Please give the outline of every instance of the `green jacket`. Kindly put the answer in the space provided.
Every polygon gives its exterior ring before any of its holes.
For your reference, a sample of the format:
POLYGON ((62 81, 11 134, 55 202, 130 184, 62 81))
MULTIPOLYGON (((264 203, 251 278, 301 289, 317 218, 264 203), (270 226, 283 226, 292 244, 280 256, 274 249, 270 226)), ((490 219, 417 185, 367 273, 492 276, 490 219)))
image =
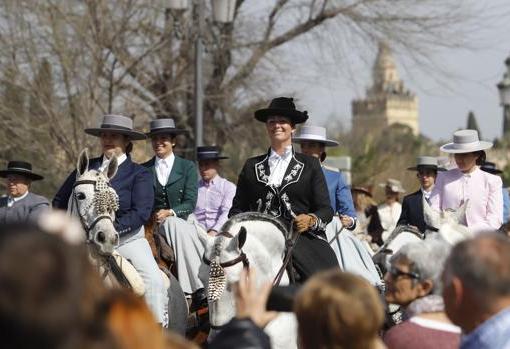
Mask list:
MULTIPOLYGON (((183 219, 187 219, 188 215, 194 211, 196 205, 198 193, 198 189, 197 185, 198 181, 197 174, 197 169, 194 163, 188 160, 175 156, 174 163, 166 186, 167 196, 170 202, 171 208, 177 216, 183 219)), ((155 169, 155 157, 154 157, 142 165, 149 169, 153 175, 153 179, 157 180, 155 169)))

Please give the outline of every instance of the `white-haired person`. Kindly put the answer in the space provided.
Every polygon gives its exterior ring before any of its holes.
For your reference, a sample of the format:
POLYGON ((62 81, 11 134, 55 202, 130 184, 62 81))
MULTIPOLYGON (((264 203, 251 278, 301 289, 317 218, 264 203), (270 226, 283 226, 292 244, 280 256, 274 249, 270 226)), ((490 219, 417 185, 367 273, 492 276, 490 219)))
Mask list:
POLYGON ((449 321, 444 311, 444 304, 441 294, 442 288, 441 275, 445 261, 448 257, 451 246, 436 235, 430 237, 425 240, 405 245, 390 259, 390 267, 385 277, 387 287, 385 298, 388 303, 400 305, 404 311, 403 322, 391 328, 384 336, 384 343, 391 349, 410 348, 422 349, 431 348, 458 348, 460 337, 460 329, 449 321))
POLYGON ((475 234, 489 230, 496 230, 502 225, 503 213, 502 181, 500 177, 481 170, 480 167, 486 160, 485 150, 492 147, 492 142, 480 141, 476 130, 458 130, 453 135, 453 142, 443 145, 440 150, 454 155, 457 168, 452 169, 438 174, 434 188, 430 197, 431 207, 437 210, 457 209, 464 204, 467 204, 465 215, 463 223, 475 234))

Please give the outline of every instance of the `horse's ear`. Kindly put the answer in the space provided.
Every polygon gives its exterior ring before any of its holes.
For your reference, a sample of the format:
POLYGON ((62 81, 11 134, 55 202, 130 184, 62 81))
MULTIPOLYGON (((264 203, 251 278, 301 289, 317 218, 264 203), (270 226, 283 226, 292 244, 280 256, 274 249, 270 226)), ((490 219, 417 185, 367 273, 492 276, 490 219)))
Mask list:
POLYGON ((80 176, 87 171, 89 166, 89 162, 88 149, 84 148, 80 153, 77 164, 76 169, 77 167, 77 175, 80 176))
POLYGON ((425 197, 423 195, 422 200, 423 206, 424 220, 427 225, 431 227, 438 228, 439 228, 440 224, 440 213, 434 210, 429 204, 425 197))
POLYGON ((246 228, 243 226, 242 225, 236 237, 238 246, 239 250, 240 249, 244 246, 245 242, 246 242, 247 232, 246 228))
POLYGON ((456 223, 460 223, 460 222, 464 221, 464 219, 466 212, 469 200, 468 198, 455 212, 453 215, 453 219, 454 218, 456 223))
POLYGON ((117 172, 118 166, 118 161, 116 156, 114 155, 113 155, 110 160, 107 168, 105 168, 103 172, 106 177, 110 180, 114 177, 117 172))

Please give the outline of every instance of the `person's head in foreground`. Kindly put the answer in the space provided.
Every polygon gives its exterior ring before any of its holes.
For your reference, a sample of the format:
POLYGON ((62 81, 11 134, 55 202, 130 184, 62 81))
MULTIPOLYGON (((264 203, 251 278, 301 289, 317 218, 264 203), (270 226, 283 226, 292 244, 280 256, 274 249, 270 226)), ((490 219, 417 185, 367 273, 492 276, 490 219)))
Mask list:
MULTIPOLYGON (((443 295, 446 313, 453 323, 461 327, 464 333, 468 334, 491 320, 496 320, 496 326, 508 346, 510 344, 510 240, 505 236, 493 233, 484 233, 473 239, 462 241, 454 247, 445 264, 443 275, 443 295)), ((498 340, 496 331, 492 331, 491 340, 498 340)))
POLYGON ((378 337, 378 332, 381 328, 384 320, 384 313, 378 292, 369 282, 358 276, 343 272, 338 269, 319 273, 309 279, 299 292, 294 303, 294 309, 298 321, 300 349, 345 348, 356 349, 367 348, 379 348, 382 344, 378 337))
POLYGON ((406 307, 415 300, 433 294, 439 294, 441 291, 441 273, 443 269, 444 262, 448 256, 451 247, 444 241, 438 238, 429 238, 425 240, 407 244, 400 249, 390 258, 390 266, 385 276, 386 288, 385 298, 388 303, 396 304, 406 307))

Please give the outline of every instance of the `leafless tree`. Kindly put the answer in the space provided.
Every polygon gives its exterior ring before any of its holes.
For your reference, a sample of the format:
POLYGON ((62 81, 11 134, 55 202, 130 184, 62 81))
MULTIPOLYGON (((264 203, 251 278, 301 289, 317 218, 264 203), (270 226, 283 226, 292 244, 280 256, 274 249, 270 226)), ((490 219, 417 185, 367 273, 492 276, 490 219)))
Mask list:
MULTIPOLYGON (((173 116, 180 127, 193 131, 193 43, 196 36, 196 12, 174 12, 164 8, 162 0, 71 0, 67 1, 3 0, 0 5, 0 79, 2 94, 0 109, 0 157, 26 157, 54 180, 49 182, 47 192, 51 191, 73 165, 79 151, 90 142, 81 130, 96 124, 101 113, 122 112, 136 115, 135 124, 140 128, 147 128, 147 120, 160 113, 173 116)), ((263 131, 253 120, 253 109, 268 104, 278 80, 285 82, 284 51, 292 45, 301 44, 325 54, 338 54, 338 50, 357 50, 361 43, 372 45, 383 39, 390 44, 412 53, 417 61, 423 61, 427 50, 462 45, 460 24, 472 19, 473 9, 456 0, 290 0, 254 1, 236 0, 235 22, 226 24, 213 22, 208 14, 204 33, 205 53, 205 100, 204 113, 206 143, 222 144, 231 155, 235 167, 226 172, 232 175, 237 172, 242 159, 264 148, 263 131)), ((210 3, 205 2, 206 12, 210 13, 210 3)), ((285 89, 290 94, 294 91, 291 85, 285 89)))

